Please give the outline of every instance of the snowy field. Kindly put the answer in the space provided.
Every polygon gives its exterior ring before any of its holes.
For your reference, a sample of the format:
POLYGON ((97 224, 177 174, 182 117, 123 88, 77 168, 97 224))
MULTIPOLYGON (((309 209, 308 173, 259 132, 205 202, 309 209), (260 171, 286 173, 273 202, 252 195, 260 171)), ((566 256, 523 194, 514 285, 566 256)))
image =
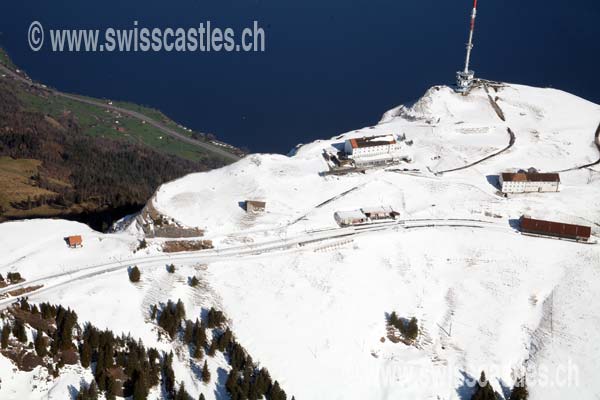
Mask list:
MULTIPOLYGON (((600 158, 594 135, 600 121, 600 106, 560 91, 513 85, 489 93, 505 115, 502 121, 482 88, 464 98, 446 87, 434 87, 414 104, 387 111, 379 124, 297 147, 290 156, 257 153, 222 169, 182 177, 159 188, 151 201, 153 209, 185 226, 203 229, 216 248, 200 252, 168 255, 159 252, 159 240, 149 239, 147 249, 135 251, 142 236, 141 217, 119 232, 103 235, 75 222, 40 220, 0 224, 0 274, 18 270, 27 280, 22 286, 37 283, 45 286, 29 296, 32 302, 50 301, 74 308, 81 319, 141 338, 146 345, 168 350, 172 344, 159 340, 148 315, 150 305, 181 297, 191 318, 212 305, 224 311, 239 342, 297 399, 469 399, 471 391, 464 383, 484 370, 496 391, 506 398, 518 370, 524 367, 546 374, 546 382, 529 379, 530 399, 599 398, 600 348, 596 332, 600 329, 600 309, 594 301, 600 289, 600 245, 524 236, 514 226, 521 215, 591 226, 595 242, 600 236, 600 166, 577 169, 600 158), (405 135, 412 163, 343 176, 322 176, 328 165, 322 156, 323 149, 333 153, 349 138, 388 134, 405 135), (532 167, 544 172, 561 171, 561 192, 500 197, 494 185, 499 172, 532 167), (398 211, 404 224, 383 224, 380 229, 338 228, 333 212, 388 205, 398 211), (394 311, 404 318, 417 317, 421 333, 415 347, 386 339, 386 314, 394 311), (245 200, 261 200, 267 203, 265 213, 247 214, 241 205, 245 200), (76 233, 84 237, 84 248, 68 249, 63 238, 76 233), (127 267, 136 264, 142 269, 142 280, 136 285, 127 280, 127 267), (444 172, 469 165, 509 147, 509 130, 514 133, 514 145, 498 155, 463 170, 444 172), (192 274, 200 278, 200 286, 192 289, 186 281, 192 274), (172 261, 178 269, 170 275, 164 266, 172 261)), ((92 376, 73 368, 56 380, 47 380, 42 371, 16 372, 8 359, 0 356, 0 399, 69 399, 69 386, 78 387, 81 377, 89 380, 92 376)), ((207 387, 197 379, 189 359, 181 352, 175 357, 175 373, 195 399, 202 391, 208 399, 227 399, 223 386, 228 367, 225 359, 211 358, 209 365, 216 382, 207 387)), ((13 299, 0 299, 0 307, 13 299)))

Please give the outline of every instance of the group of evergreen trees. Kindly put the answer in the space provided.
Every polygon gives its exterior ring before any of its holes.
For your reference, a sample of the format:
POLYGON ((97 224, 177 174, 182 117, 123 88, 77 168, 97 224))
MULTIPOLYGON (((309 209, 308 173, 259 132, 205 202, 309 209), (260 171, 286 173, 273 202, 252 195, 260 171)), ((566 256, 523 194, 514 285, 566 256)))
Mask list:
MULTIPOLYGON (((22 278, 19 272, 8 272, 6 278, 9 284, 17 283, 21 281, 23 279, 22 278)), ((1 273, 0 276, 0 282, 5 282, 5 280, 1 273)))
POLYGON ((169 334, 169 336, 173 339, 177 333, 181 325, 181 321, 185 318, 185 308, 183 304, 179 298, 178 303, 173 303, 170 299, 164 306, 158 315, 157 323, 169 334))
POLYGON ((281 389, 277 381, 273 382, 266 368, 260 368, 255 364, 242 346, 233 339, 231 339, 227 346, 226 352, 228 356, 231 367, 225 386, 232 400, 257 400, 263 398, 270 400, 286 400, 287 396, 284 390, 281 389))
POLYGON ((21 319, 16 319, 12 329, 12 333, 17 340, 22 343, 27 343, 27 339, 28 340, 26 331, 24 323, 21 319))
MULTIPOLYGON (((475 390, 470 400, 496 400, 500 396, 496 393, 487 379, 484 371, 482 371, 479 380, 476 385, 475 390)), ((525 379, 523 376, 522 378, 518 378, 510 394, 509 400, 528 400, 528 392, 525 379)))
POLYGON ((485 374, 482 370, 480 378, 475 387, 475 391, 472 396, 470 400, 496 400, 496 393, 489 382, 486 378, 485 374))
POLYGON ((89 323, 85 326, 79 348, 80 360, 83 367, 87 368, 94 365, 94 378, 99 390, 105 392, 107 399, 114 399, 116 395, 132 396, 134 400, 146 399, 150 388, 157 385, 160 381, 160 354, 154 347, 147 350, 141 341, 137 341, 129 336, 115 336, 113 332, 109 330, 101 331, 89 323), (120 380, 121 372, 125 380, 120 380))
MULTIPOLYGON (((18 302, 18 308, 22 311, 35 315, 39 315, 43 320, 54 320, 54 329, 45 332, 38 327, 34 336, 33 346, 38 356, 43 357, 47 355, 55 356, 60 352, 73 348, 72 339, 73 331, 77 323, 77 316, 75 312, 60 306, 52 306, 47 303, 41 303, 39 310, 37 305, 30 305, 27 298, 21 298, 18 302), (50 348, 48 351, 48 345, 50 341, 50 348), (48 339, 44 336, 48 335, 48 339)), ((11 332, 16 340, 24 344, 28 344, 28 336, 24 319, 20 315, 15 317, 13 321, 5 320, 0 337, 1 337, 0 344, 2 348, 7 348, 11 332)))
POLYGON ((414 317, 412 317, 407 324, 405 320, 398 317, 395 311, 390 314, 388 322, 389 324, 399 330, 402 335, 408 340, 413 341, 417 338, 419 333, 418 320, 414 317))
MULTIPOLYGON (((130 397, 134 400, 146 399, 151 388, 160 384, 168 400, 192 400, 182 383, 178 385, 173 369, 173 353, 160 353, 154 348, 146 349, 142 342, 134 340, 130 335, 117 336, 111 330, 101 330, 87 322, 82 329, 77 322, 77 314, 70 309, 45 303, 30 305, 27 299, 23 297, 12 312, 12 318, 3 318, 0 340, 1 347, 5 349, 13 343, 20 343, 34 349, 37 355, 44 360, 50 373, 57 377, 62 366, 62 354, 67 351, 78 355, 81 366, 92 370, 94 378, 89 384, 82 383, 76 400, 97 400, 102 392, 107 400, 114 400, 117 396, 130 397), (32 321, 33 339, 33 343, 29 342, 27 330, 28 321, 32 321), (10 342, 11 333, 16 341, 10 342)), ((211 383, 211 375, 205 353, 213 357, 217 351, 223 352, 231 367, 225 387, 233 400, 286 400, 287 396, 276 381, 272 380, 266 368, 260 368, 241 345, 235 339, 231 330, 224 326, 226 319, 222 312, 212 308, 208 312, 206 321, 197 318, 194 322, 185 319, 185 308, 180 299, 175 303, 169 300, 160 310, 155 306, 153 312, 158 324, 164 328, 172 339, 180 340, 189 346, 190 355, 202 365, 199 376, 205 384, 211 383)))
POLYGON ((98 396, 99 394, 97 386, 94 380, 88 385, 81 383, 79 391, 76 400, 98 400, 98 396))
POLYGON ((175 380, 171 365, 173 354, 160 354, 155 348, 146 349, 141 341, 137 341, 128 335, 116 336, 111 330, 101 330, 88 323, 82 331, 77 323, 77 314, 68 308, 42 303, 38 306, 29 304, 27 298, 21 298, 17 306, 19 312, 12 312, 12 318, 3 318, 2 328, 0 336, 0 344, 3 349, 10 347, 10 334, 19 342, 34 348, 37 355, 46 361, 48 370, 53 375, 57 377, 62 366, 61 355, 66 351, 75 351, 83 368, 91 368, 95 379, 88 385, 81 385, 77 400, 97 400, 99 393, 104 392, 106 400, 111 400, 118 396, 130 397, 134 400, 146 399, 151 388, 161 383, 161 377, 170 399, 175 399, 175 380), (27 327, 25 320, 31 320, 37 327, 33 336, 33 343, 28 344, 27 327))
MULTIPOLYGON (((204 357, 204 352, 211 357, 215 356, 218 351, 225 354, 231 368, 226 384, 226 389, 231 396, 232 400, 257 400, 263 398, 267 400, 286 400, 287 396, 277 381, 273 382, 266 368, 259 368, 246 351, 235 339, 231 330, 224 326, 226 322, 225 315, 220 311, 212 307, 208 310, 206 322, 197 319, 193 322, 185 319, 185 309, 180 299, 176 304, 170 300, 159 310, 159 306, 152 306, 151 315, 172 339, 179 339, 189 346, 189 351, 193 358, 200 360, 204 357), (207 330, 210 330, 212 339, 209 344, 207 330)), ((185 399, 189 398, 183 386, 176 390, 174 376, 170 367, 170 356, 167 356, 166 367, 163 371, 166 392, 172 393, 175 399, 185 399)), ((201 377, 204 383, 210 383, 211 375, 205 358, 201 372, 201 377)))
POLYGON ((226 322, 226 318, 222 312, 211 307, 208 313, 208 328, 211 329, 218 327, 219 327, 226 322))
POLYGON ((520 377, 522 378, 518 378, 512 390, 509 400, 527 400, 529 395, 526 383, 526 381, 525 377, 520 377))
POLYGON ((204 350, 207 346, 206 324, 196 319, 194 323, 190 320, 186 320, 183 335, 183 342, 189 345, 190 347, 193 358, 200 359, 204 356, 204 350))

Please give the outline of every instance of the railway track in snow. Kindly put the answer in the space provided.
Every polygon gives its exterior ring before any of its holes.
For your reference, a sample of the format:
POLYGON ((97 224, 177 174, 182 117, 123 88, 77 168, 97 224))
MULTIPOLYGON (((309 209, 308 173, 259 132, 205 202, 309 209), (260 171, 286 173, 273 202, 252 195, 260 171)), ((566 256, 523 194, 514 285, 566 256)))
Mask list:
POLYGON ((76 282, 123 270, 135 265, 142 269, 147 268, 163 268, 167 263, 182 262, 194 262, 207 263, 232 259, 238 260, 242 257, 248 257, 284 251, 303 251, 306 247, 328 241, 354 237, 385 231, 439 227, 462 228, 484 228, 508 231, 513 231, 510 227, 495 222, 473 219, 411 219, 369 224, 339 228, 319 229, 290 238, 280 239, 259 243, 220 249, 207 250, 168 255, 159 255, 122 259, 94 265, 87 266, 77 269, 34 279, 0 289, 0 309, 4 309, 14 302, 18 297, 9 296, 8 293, 17 289, 25 289, 39 284, 43 286, 26 294, 29 298, 44 294, 50 291, 59 289, 76 282))

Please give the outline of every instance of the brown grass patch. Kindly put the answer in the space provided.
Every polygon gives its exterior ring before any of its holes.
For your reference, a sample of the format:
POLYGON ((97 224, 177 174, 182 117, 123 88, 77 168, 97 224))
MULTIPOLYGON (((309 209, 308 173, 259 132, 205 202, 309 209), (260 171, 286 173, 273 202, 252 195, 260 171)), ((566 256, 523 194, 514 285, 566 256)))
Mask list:
POLYGON ((28 324, 33 328, 37 330, 38 329, 48 333, 52 333, 55 329, 54 324, 54 319, 47 320, 43 319, 41 313, 33 314, 29 311, 21 310, 18 306, 14 306, 9 308, 9 312, 13 314, 15 318, 20 320, 28 324))
POLYGON ((211 240, 200 240, 194 241, 185 240, 181 241, 168 241, 163 244, 163 252, 169 253, 180 252, 193 251, 197 251, 207 249, 212 249, 213 245, 211 240))
POLYGON ((30 286, 17 289, 7 292, 12 296, 17 297, 27 293, 29 293, 39 289, 43 287, 43 285, 32 285, 34 286, 30 286))
POLYGON ((20 371, 30 372, 38 366, 43 364, 43 359, 36 355, 34 351, 25 348, 20 343, 14 346, 9 346, 9 348, 1 351, 1 354, 12 361, 17 367, 20 371))
POLYGON ((7 210, 10 206, 10 202, 27 200, 28 197, 32 198, 36 196, 45 195, 53 195, 54 193, 48 190, 37 187, 35 181, 31 178, 38 173, 42 161, 30 159, 15 159, 8 157, 0 157, 0 185, 3 189, 0 193, 0 204, 7 210))
POLYGON ((74 365, 78 363, 79 359, 78 353, 73 349, 67 349, 69 350, 65 350, 61 351, 60 356, 61 361, 66 365, 74 365))

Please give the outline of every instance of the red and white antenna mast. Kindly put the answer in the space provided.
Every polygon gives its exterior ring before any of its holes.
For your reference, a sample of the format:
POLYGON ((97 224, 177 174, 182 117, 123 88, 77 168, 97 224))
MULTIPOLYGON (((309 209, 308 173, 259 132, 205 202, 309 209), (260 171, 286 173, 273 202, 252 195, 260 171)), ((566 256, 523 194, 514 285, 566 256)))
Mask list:
POLYGON ((467 50, 464 70, 457 72, 457 90, 463 93, 467 92, 471 87, 473 82, 474 76, 474 71, 469 69, 470 63, 471 52, 473 47, 473 37, 474 33, 475 23, 477 12, 477 4, 478 0, 474 0, 471 16, 469 38, 466 48, 467 50))

